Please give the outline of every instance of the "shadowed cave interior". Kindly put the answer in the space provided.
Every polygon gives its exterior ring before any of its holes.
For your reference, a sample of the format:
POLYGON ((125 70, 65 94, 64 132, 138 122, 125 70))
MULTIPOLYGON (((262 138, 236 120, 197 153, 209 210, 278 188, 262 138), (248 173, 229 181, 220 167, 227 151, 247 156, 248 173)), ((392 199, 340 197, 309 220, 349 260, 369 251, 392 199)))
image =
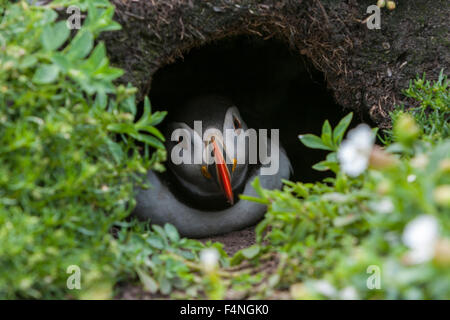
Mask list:
MULTIPOLYGON (((327 89, 323 74, 314 67, 307 57, 297 54, 284 43, 276 40, 264 40, 256 37, 240 36, 214 42, 199 48, 193 49, 175 62, 158 70, 153 78, 149 96, 155 110, 168 110, 168 118, 164 121, 169 123, 171 111, 183 105, 186 100, 202 94, 218 94, 230 97, 238 107, 244 120, 252 128, 280 128, 280 142, 287 152, 292 164, 293 172, 292 181, 310 182, 320 180, 330 174, 312 169, 312 165, 324 159, 327 152, 307 148, 298 139, 298 134, 311 133, 320 135, 323 122, 328 119, 333 127, 349 112, 335 102, 331 91, 327 89)), ((355 114, 352 125, 362 121, 360 114, 355 114)))

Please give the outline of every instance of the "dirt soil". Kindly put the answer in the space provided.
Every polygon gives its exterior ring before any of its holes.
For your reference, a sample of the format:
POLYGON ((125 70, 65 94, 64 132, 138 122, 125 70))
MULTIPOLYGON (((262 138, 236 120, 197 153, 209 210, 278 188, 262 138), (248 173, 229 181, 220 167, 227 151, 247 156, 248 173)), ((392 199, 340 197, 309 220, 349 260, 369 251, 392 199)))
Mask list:
POLYGON ((241 230, 228 233, 223 235, 204 238, 199 240, 204 243, 208 241, 216 242, 220 242, 224 244, 224 249, 230 257, 239 250, 250 246, 255 243, 255 235, 254 226, 241 230))

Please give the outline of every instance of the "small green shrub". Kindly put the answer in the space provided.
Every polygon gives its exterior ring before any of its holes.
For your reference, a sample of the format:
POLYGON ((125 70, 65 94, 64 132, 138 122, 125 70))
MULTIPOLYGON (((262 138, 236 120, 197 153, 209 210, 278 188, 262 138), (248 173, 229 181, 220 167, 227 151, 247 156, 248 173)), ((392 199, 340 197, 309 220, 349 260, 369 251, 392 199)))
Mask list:
POLYGON ((121 76, 124 71, 110 66, 103 43, 93 43, 100 32, 116 30, 121 26, 112 21, 113 8, 107 1, 97 6, 90 1, 88 17, 72 39, 65 21, 57 21, 57 12, 47 7, 28 6, 25 1, 1 8, 0 40, 0 297, 53 298, 78 293, 66 289, 67 267, 71 264, 81 268, 85 296, 95 291, 107 298, 120 270, 114 268, 118 243, 111 234, 111 228, 127 217, 134 205, 132 186, 140 181, 139 176, 150 168, 159 169, 164 156, 162 137, 155 127, 166 115, 159 112, 151 113, 148 99, 142 117, 136 122, 135 88, 115 85, 111 82, 121 76), (138 150, 137 141, 144 143, 144 157, 138 150), (150 158, 149 146, 159 148, 150 158))
POLYGON ((260 197, 257 201, 266 203, 269 209, 264 220, 256 228, 259 254, 251 258, 257 262, 261 254, 276 253, 283 258, 277 273, 277 288, 290 288, 291 297, 302 299, 307 298, 360 299, 372 298, 385 299, 450 299, 450 276, 448 269, 450 262, 450 140, 448 136, 448 121, 449 103, 448 80, 442 76, 434 83, 420 79, 416 80, 404 94, 420 102, 419 108, 407 111, 399 107, 393 114, 393 130, 386 132, 384 150, 378 147, 371 147, 371 153, 367 154, 369 167, 357 177, 352 178, 344 172, 337 155, 342 146, 331 142, 342 136, 335 133, 349 121, 347 116, 333 131, 326 120, 321 137, 306 134, 299 137, 306 146, 332 151, 324 162, 315 165, 317 170, 331 170, 336 173, 336 178, 328 178, 322 183, 295 183, 286 181, 283 191, 261 189, 256 181, 254 186, 260 197), (372 275, 379 276, 379 289, 372 275))
MULTIPOLYGON (((423 130, 423 139, 431 143, 449 138, 450 136, 450 127, 449 123, 450 117, 450 98, 447 78, 443 74, 443 69, 437 81, 431 82, 425 79, 425 75, 421 78, 412 81, 408 89, 404 93, 407 97, 412 98, 419 103, 419 107, 408 110, 408 113, 412 114, 419 127, 423 130)), ((398 109, 392 116, 394 121, 401 112, 398 109)))

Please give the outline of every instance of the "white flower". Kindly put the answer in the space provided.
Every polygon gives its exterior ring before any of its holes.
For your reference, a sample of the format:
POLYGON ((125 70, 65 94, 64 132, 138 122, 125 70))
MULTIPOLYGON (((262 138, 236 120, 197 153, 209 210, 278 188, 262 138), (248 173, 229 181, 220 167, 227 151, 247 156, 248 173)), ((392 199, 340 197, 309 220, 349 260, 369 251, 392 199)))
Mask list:
POLYGON ((426 167, 429 161, 428 157, 427 156, 423 154, 420 154, 411 159, 411 165, 416 168, 423 169, 426 167))
POLYGON ((328 201, 339 203, 342 203, 347 201, 348 199, 348 197, 344 194, 336 192, 330 192, 332 193, 327 193, 322 196, 322 199, 328 201))
POLYGON ((219 254, 217 250, 214 248, 206 248, 208 249, 203 249, 200 253, 200 260, 204 270, 207 272, 211 272, 211 271, 215 270, 218 265, 219 258, 219 254))
POLYGON ((325 280, 318 280, 313 283, 313 286, 315 290, 316 291, 322 295, 328 297, 332 297, 336 295, 336 290, 334 286, 332 284, 325 280))
POLYGON ((367 124, 360 124, 354 129, 350 130, 347 136, 347 139, 342 142, 337 154, 342 170, 351 177, 355 177, 359 175, 367 169, 370 155, 375 141, 375 135, 367 124))
POLYGON ((435 245, 438 238, 438 222, 434 216, 428 215, 422 215, 408 223, 404 230, 402 238, 404 244, 410 248, 409 257, 412 263, 418 264, 426 262, 433 258, 435 250, 435 245))
POLYGON ((350 286, 345 288, 340 291, 340 298, 343 300, 355 300, 359 299, 358 293, 354 287, 353 287, 350 286))
POLYGON ((415 176, 417 175, 412 174, 410 175, 408 175, 407 178, 407 182, 411 183, 415 181, 417 177, 415 176))
POLYGON ((379 213, 386 214, 391 213, 394 209, 394 205, 391 200, 392 199, 387 198, 383 198, 382 200, 378 202, 374 205, 374 209, 379 213))

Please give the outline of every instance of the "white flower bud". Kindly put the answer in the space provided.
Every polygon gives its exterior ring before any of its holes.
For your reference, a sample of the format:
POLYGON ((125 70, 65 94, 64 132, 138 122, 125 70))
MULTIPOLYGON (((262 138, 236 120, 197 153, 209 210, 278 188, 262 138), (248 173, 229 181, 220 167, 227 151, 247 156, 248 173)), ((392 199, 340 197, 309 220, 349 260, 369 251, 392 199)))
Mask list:
POLYGON ((215 270, 217 268, 219 259, 219 255, 218 251, 214 248, 206 248, 208 249, 203 249, 200 253, 200 259, 203 269, 207 272, 211 272, 215 270))
POLYGON ((438 221, 433 215, 421 215, 408 223, 404 230, 402 238, 403 242, 410 250, 408 257, 412 263, 417 264, 426 262, 433 258, 436 242, 438 238, 438 221))

